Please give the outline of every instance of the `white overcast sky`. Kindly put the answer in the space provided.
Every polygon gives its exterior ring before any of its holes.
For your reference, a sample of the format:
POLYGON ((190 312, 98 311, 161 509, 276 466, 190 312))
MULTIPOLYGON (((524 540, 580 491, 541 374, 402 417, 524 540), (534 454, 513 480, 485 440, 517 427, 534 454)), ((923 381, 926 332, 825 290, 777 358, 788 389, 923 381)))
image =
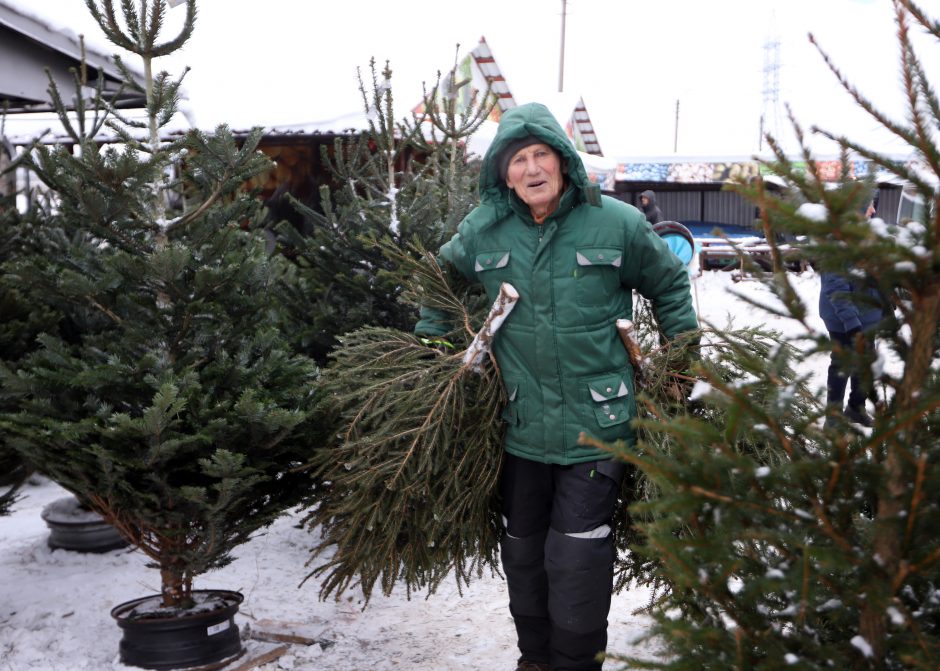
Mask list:
MULTIPOLYGON (((759 151, 759 118, 765 110, 772 128, 773 108, 764 104, 765 43, 779 40, 779 134, 788 130, 784 104, 790 104, 800 123, 808 129, 813 123, 893 153, 904 150, 849 100, 806 37, 811 31, 847 76, 870 98, 900 120, 904 117, 895 22, 890 0, 567 0, 564 90, 583 97, 606 156, 618 159, 657 156, 746 157, 759 151)), ((562 0, 200 0, 195 35, 178 55, 158 61, 158 67, 176 72, 186 63, 193 68, 186 80, 190 108, 201 127, 227 122, 234 126, 295 124, 336 118, 361 109, 355 68, 367 71, 370 58, 391 63, 398 116, 403 115, 420 100, 421 85, 452 65, 458 42, 462 56, 484 35, 518 103, 537 101, 556 95, 558 91, 562 0)), ((87 17, 83 0, 6 0, 92 38, 96 30, 87 17)), ((922 39, 921 58, 937 61, 937 46, 922 39)), ((833 153, 832 145, 815 144, 820 154, 833 153)), ((183 7, 170 10, 170 18, 182 18, 183 7)), ((935 2, 922 0, 929 12, 935 2)))

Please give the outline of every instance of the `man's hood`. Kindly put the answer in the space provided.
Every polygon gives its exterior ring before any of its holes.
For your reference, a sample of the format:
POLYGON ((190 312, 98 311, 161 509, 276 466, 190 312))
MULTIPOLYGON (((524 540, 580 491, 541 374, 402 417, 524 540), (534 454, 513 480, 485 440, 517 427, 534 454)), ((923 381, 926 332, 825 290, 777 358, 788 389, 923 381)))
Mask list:
POLYGON ((595 205, 600 204, 600 188, 589 180, 582 162, 574 146, 548 108, 538 103, 530 103, 510 109, 502 114, 496 135, 485 155, 480 175, 479 187, 482 200, 490 199, 505 202, 510 189, 499 175, 499 159, 508 144, 527 136, 532 135, 558 152, 567 168, 567 178, 569 183, 581 192, 583 200, 595 205))

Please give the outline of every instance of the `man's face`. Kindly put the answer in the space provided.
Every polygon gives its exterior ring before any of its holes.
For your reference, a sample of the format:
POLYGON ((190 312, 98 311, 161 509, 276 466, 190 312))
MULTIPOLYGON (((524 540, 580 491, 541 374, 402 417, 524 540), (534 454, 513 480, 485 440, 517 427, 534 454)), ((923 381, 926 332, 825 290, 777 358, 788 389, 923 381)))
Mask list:
POLYGON ((646 196, 642 196, 641 195, 640 200, 641 205, 645 207, 649 204, 649 198, 646 196))
POLYGON ((543 143, 537 143, 520 149, 509 161, 506 178, 506 185, 514 191, 521 200, 527 204, 534 214, 540 214, 545 210, 552 211, 561 195, 563 184, 563 176, 560 159, 553 149, 543 143))

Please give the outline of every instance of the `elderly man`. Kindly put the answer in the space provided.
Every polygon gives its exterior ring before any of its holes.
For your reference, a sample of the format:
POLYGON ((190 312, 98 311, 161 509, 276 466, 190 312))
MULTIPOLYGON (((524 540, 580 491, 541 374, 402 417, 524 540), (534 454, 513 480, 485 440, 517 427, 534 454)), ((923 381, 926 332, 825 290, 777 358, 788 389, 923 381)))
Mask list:
MULTIPOLYGON (((697 328, 687 272, 635 207, 604 195, 590 182, 576 150, 550 112, 541 104, 528 104, 504 112, 495 138, 484 159, 480 179, 481 204, 464 219, 454 237, 440 249, 440 257, 469 279, 481 283, 492 301, 504 281, 514 285, 521 297, 494 340, 493 348, 507 396, 504 468, 499 481, 505 531, 500 545, 520 654, 517 670, 546 671, 601 669, 596 655, 605 650, 615 554, 611 526, 625 465, 594 448, 577 444, 581 431, 605 441, 635 440, 630 420, 636 416, 632 369, 615 327, 617 318, 632 318, 634 289, 652 301, 659 326, 667 338, 697 328)), ((436 337, 450 331, 447 315, 425 308, 415 332, 436 337)))

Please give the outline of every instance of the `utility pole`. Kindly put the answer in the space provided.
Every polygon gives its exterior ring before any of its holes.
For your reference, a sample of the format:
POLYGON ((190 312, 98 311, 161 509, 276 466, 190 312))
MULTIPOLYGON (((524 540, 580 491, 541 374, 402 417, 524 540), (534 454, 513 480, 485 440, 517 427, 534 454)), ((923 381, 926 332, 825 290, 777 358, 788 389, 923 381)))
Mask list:
POLYGON ((674 134, 674 153, 677 153, 678 137, 679 111, 680 101, 678 98, 676 101, 675 115, 674 134))
POLYGON ((561 26, 560 58, 558 92, 563 92, 564 68, 565 40, 566 18, 566 12, 567 0, 562 0, 561 26))

